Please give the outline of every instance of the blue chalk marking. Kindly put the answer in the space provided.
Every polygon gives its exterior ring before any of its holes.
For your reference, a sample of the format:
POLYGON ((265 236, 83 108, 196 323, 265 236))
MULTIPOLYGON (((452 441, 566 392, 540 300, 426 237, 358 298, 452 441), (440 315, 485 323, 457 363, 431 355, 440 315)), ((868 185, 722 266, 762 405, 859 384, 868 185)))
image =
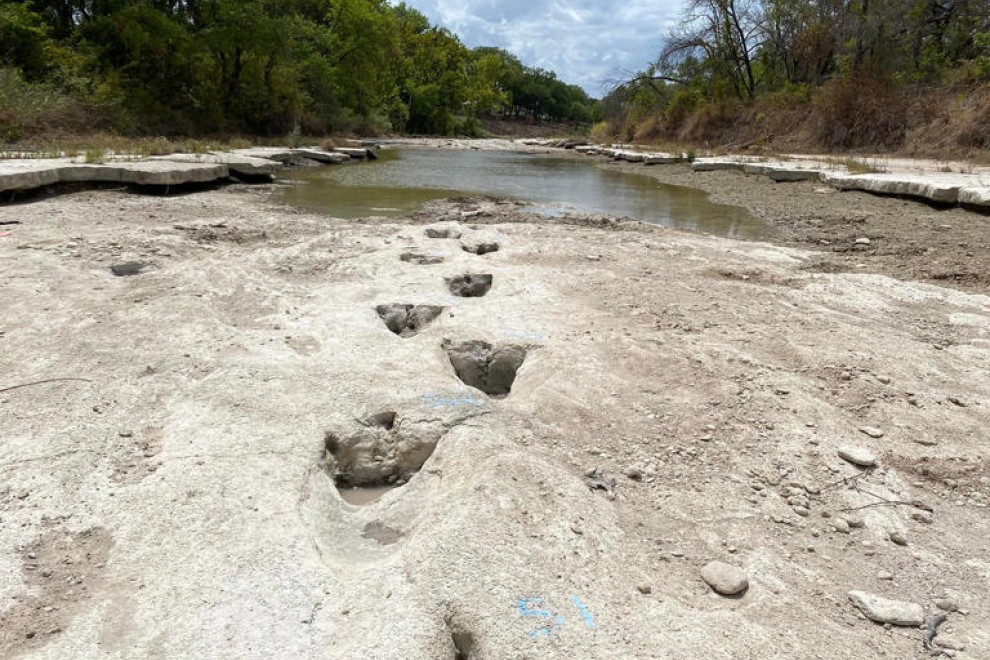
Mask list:
POLYGON ((514 338, 531 340, 532 341, 541 341, 545 340, 549 337, 542 333, 519 331, 505 331, 505 336, 514 338))
POLYGON ((539 597, 519 598, 518 605, 518 610, 520 615, 526 617, 552 618, 552 614, 549 610, 543 609, 533 609, 533 607, 541 607, 544 603, 544 599, 539 597))
POLYGON ((483 402, 475 397, 473 393, 468 393, 463 396, 457 396, 447 397, 437 394, 423 394, 423 400, 424 406, 430 409, 434 409, 463 406, 483 405, 483 402))
POLYGON ((576 596, 572 594, 571 599, 572 602, 579 611, 587 627, 591 629, 596 629, 596 625, 592 614, 580 599, 576 596))
POLYGON ((565 618, 561 615, 554 616, 552 612, 546 609, 542 609, 544 602, 544 598, 534 597, 518 599, 518 611, 521 616, 552 620, 552 622, 548 621, 544 626, 528 633, 529 637, 549 636, 563 625, 565 618))

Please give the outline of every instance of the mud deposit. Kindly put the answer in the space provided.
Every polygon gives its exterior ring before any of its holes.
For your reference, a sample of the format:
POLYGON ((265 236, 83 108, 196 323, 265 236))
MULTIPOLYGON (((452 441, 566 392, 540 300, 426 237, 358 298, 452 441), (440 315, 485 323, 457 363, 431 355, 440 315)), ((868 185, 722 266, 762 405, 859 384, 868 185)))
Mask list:
MULTIPOLYGON (((601 217, 542 218, 493 200, 440 202, 406 218, 339 221, 282 207, 273 188, 230 187, 189 196, 145 197, 109 191, 88 192, 1 208, 0 256, 0 656, 40 658, 309 658, 406 660, 535 658, 598 659, 926 658, 926 627, 883 626, 867 618, 890 615, 904 622, 946 614, 933 642, 961 658, 990 658, 990 464, 990 297, 914 281, 913 273, 819 266, 855 258, 874 266, 888 257, 720 239, 601 217), (462 249, 479 236, 500 246, 484 255, 462 249), (142 263, 137 272, 116 277, 114 264, 142 263), (459 230, 425 232, 455 217, 459 230)), ((940 217, 949 225, 985 222, 958 209, 940 217)), ((901 250, 896 233, 876 237, 877 250, 901 250)), ((827 229, 854 240, 864 225, 827 229)), ((856 194, 849 218, 867 212, 856 194)), ((803 183, 793 193, 819 200, 803 183)), ((940 214, 915 204, 911 214, 940 214)), ((837 206, 846 195, 819 196, 837 206)))

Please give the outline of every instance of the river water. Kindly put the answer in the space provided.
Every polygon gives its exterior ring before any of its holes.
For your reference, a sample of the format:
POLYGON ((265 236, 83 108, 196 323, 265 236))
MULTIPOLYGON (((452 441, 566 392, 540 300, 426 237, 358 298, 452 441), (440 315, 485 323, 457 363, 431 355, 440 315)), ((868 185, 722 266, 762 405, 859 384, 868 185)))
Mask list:
POLYGON ((489 195, 514 198, 527 203, 533 210, 556 216, 571 210, 631 218, 656 224, 735 238, 761 239, 772 235, 772 228, 742 208, 712 203, 704 192, 690 188, 663 184, 646 175, 633 174, 602 166, 597 157, 584 159, 494 151, 409 148, 382 150, 380 160, 345 166, 294 169, 288 173, 285 200, 293 206, 322 212, 333 217, 397 216, 417 210, 427 201, 456 196, 489 195))

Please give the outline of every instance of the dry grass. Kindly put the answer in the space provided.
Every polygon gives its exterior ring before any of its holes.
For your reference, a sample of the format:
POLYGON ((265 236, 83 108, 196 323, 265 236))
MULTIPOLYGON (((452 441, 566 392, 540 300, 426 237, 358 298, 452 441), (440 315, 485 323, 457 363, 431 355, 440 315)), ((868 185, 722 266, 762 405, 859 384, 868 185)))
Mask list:
POLYGON ((812 103, 811 119, 817 126, 817 142, 826 149, 858 149, 891 150, 900 148, 904 142, 907 130, 908 106, 904 91, 882 74, 868 69, 862 69, 849 76, 832 81, 823 88, 812 103))
POLYGON ((967 83, 901 86, 867 70, 844 80, 837 80, 821 88, 766 95, 747 105, 702 107, 677 123, 644 119, 628 132, 649 143, 672 142, 694 146, 700 151, 733 152, 743 148, 763 153, 784 152, 817 153, 880 153, 901 156, 967 160, 977 163, 990 163, 990 83, 967 83))
MULTIPOLYGON (((6 150, 0 151, 0 158, 48 158, 86 156, 88 162, 99 162, 117 156, 147 157, 182 153, 201 154, 213 151, 225 151, 256 146, 286 146, 286 138, 259 138, 240 136, 222 136, 210 138, 131 137, 101 132, 68 134, 52 131, 12 143, 6 150)), ((317 144, 326 149, 333 149, 342 140, 303 136, 298 139, 301 144, 317 144)))
POLYGON ((19 71, 10 67, 0 66, 0 143, 16 141, 24 135, 59 129, 61 127, 78 127, 86 125, 93 120, 86 108, 82 107, 73 99, 51 86, 44 84, 30 83, 24 80, 19 71))
POLYGON ((882 173, 888 170, 884 167, 877 164, 868 162, 851 157, 839 159, 829 159, 830 164, 843 167, 851 174, 861 174, 882 173))

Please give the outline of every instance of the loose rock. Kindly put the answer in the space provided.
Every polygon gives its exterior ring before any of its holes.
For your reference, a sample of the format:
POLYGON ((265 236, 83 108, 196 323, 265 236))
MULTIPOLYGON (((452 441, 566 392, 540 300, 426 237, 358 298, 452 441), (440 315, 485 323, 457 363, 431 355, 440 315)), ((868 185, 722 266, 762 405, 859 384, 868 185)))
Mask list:
POLYGON ((909 602, 891 600, 866 592, 853 590, 849 592, 848 596, 852 603, 871 620, 878 623, 888 623, 892 625, 916 627, 921 625, 924 621, 924 612, 921 605, 909 602))
POLYGON ((866 449, 858 447, 845 446, 838 450, 838 456, 843 459, 851 463, 860 467, 873 467, 877 465, 876 459, 872 453, 866 449))
POLYGON ((747 575, 739 568, 720 561, 712 561, 700 570, 701 576, 708 585, 716 592, 723 595, 736 595, 746 590, 749 584, 747 575))
POLYGON ((139 274, 146 268, 147 264, 135 261, 131 261, 118 264, 115 264, 110 267, 111 273, 115 276, 119 277, 134 276, 139 274))
POLYGON ((863 426, 859 428, 860 432, 861 432, 873 438, 877 439, 881 438, 886 434, 883 430, 875 427, 867 426, 863 426))
POLYGON ((904 534, 896 531, 889 534, 889 539, 897 545, 903 546, 907 546, 907 540, 904 534))

